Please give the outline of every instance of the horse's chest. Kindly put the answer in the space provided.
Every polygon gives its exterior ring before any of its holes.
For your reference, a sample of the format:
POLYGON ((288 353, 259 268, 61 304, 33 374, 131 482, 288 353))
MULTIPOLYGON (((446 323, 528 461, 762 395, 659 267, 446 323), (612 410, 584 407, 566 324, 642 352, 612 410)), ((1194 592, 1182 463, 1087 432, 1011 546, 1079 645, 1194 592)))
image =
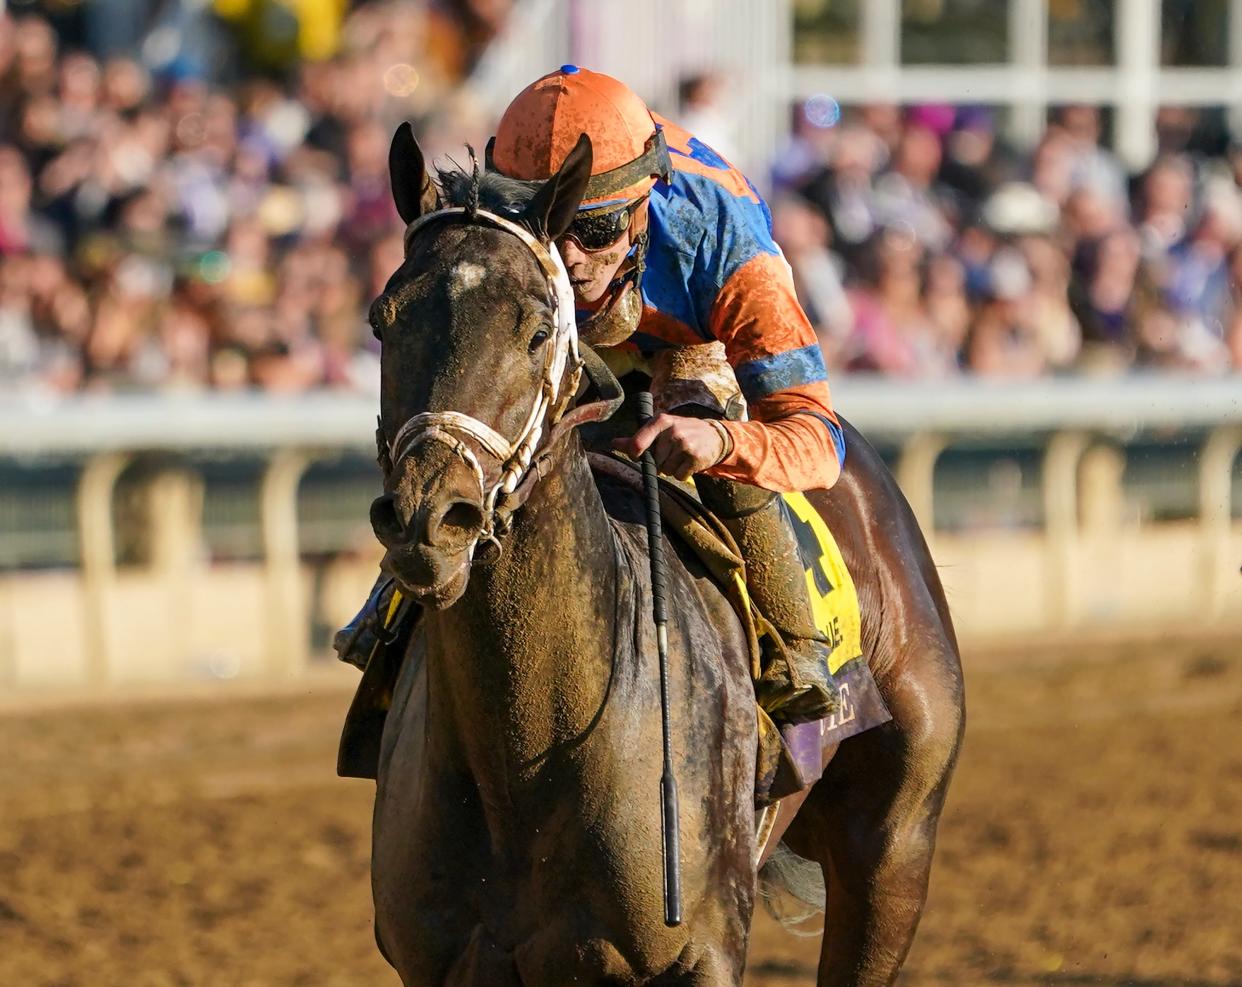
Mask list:
POLYGON ((571 815, 556 799, 537 805, 532 788, 510 806, 509 829, 497 832, 477 798, 448 786, 438 808, 409 833, 410 843, 420 846, 421 868, 408 859, 389 874, 376 869, 377 922, 382 942, 391 940, 419 973, 408 982, 479 984, 641 982, 673 963, 683 947, 686 930, 672 936, 660 921, 662 877, 658 846, 648 831, 658 834, 658 805, 654 814, 629 794, 609 796, 605 805, 594 792, 581 793, 587 811, 571 815), (404 901, 400 909, 381 909, 380 901, 404 901))

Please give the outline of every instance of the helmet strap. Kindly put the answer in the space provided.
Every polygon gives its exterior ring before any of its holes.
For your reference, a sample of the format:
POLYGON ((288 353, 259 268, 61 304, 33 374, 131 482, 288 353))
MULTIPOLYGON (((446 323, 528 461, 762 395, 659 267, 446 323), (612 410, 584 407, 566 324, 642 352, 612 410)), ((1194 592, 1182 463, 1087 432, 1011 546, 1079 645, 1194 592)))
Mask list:
POLYGON ((589 345, 610 346, 621 343, 636 331, 642 314, 641 279, 646 267, 646 256, 649 243, 649 231, 645 230, 634 239, 630 252, 607 290, 604 303, 595 313, 579 321, 579 334, 589 345))

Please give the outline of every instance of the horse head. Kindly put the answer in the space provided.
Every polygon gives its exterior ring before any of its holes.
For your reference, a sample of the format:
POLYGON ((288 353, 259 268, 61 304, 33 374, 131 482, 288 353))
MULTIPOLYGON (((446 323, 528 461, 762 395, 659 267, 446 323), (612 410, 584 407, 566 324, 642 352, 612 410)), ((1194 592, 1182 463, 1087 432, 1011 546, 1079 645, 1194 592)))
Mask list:
POLYGON ((580 369, 571 288, 553 241, 567 229, 582 199, 591 168, 592 146, 584 135, 553 178, 541 183, 517 182, 492 174, 440 171, 441 199, 425 168, 423 155, 407 123, 394 136, 389 155, 391 185, 399 214, 407 224, 405 260, 370 308, 370 323, 381 344, 381 423, 377 435, 385 491, 371 507, 372 528, 387 551, 384 566, 415 599, 432 608, 450 607, 464 592, 476 547, 497 538, 506 501, 525 480, 548 429, 573 399, 580 369))

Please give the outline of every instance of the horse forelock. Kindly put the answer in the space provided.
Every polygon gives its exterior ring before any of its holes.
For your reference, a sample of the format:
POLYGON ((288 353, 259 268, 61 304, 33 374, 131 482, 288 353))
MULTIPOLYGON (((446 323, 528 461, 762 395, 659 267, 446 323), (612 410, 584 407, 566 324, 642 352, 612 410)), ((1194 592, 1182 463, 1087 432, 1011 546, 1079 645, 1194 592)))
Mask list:
POLYGON ((524 217, 527 208, 542 183, 513 179, 493 171, 471 173, 461 168, 447 169, 437 169, 439 187, 446 205, 469 208, 478 207, 530 228, 524 217))

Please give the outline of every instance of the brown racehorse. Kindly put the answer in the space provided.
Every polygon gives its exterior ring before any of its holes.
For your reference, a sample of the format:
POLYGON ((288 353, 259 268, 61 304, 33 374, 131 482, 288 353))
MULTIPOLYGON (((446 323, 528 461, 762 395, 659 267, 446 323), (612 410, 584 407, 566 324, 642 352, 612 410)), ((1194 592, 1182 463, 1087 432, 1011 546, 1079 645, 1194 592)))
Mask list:
MULTIPOLYGON (((511 218, 545 245, 566 229, 582 198, 592 155, 584 139, 547 184, 521 189, 493 176, 441 175, 448 204, 466 208, 411 228, 405 261, 371 310, 382 343, 381 461, 389 450, 384 493, 371 508, 374 530, 387 549, 384 566, 423 606, 423 616, 398 680, 383 739, 374 819, 373 880, 378 944, 407 985, 739 984, 757 885, 753 800, 756 723, 743 633, 731 609, 695 561, 669 545, 671 712, 681 803, 683 925, 667 929, 662 920, 659 785, 661 769, 660 710, 642 505, 628 489, 593 477, 576 430, 551 428, 559 397, 542 421, 519 507, 498 531, 500 553, 471 559, 492 518, 488 497, 513 439, 523 434, 553 366, 557 390, 577 383, 548 353, 560 338, 556 292, 537 250, 487 214, 511 218)), ((894 719, 841 744, 783 834, 789 848, 821 866, 828 887, 820 985, 890 985, 907 953, 925 900, 936 827, 964 728, 963 688, 956 640, 936 570, 911 512, 881 460, 856 431, 847 427, 848 457, 834 489, 809 495, 838 538, 860 593, 865 654, 894 719)), ((441 204, 407 124, 398 131, 389 154, 398 212, 411 225, 441 204)))

